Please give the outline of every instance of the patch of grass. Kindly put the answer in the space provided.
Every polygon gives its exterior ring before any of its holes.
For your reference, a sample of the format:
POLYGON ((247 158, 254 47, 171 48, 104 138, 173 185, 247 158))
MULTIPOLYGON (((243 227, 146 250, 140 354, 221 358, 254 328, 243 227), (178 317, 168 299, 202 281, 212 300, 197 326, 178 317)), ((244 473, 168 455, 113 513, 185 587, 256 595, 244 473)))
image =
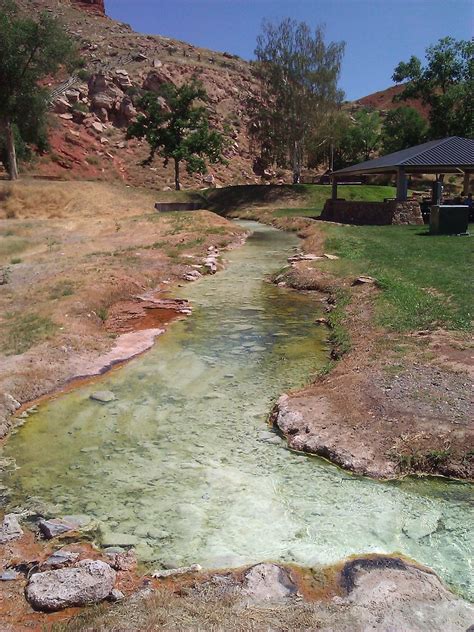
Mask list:
POLYGON ((105 323, 108 317, 108 309, 105 307, 99 307, 96 311, 96 313, 99 319, 104 323, 105 323))
POLYGON ((472 244, 469 238, 429 235, 424 227, 416 226, 330 226, 326 224, 322 227, 327 235, 325 250, 336 254, 342 259, 324 264, 324 268, 342 276, 366 274, 376 278, 382 291, 377 302, 377 319, 380 324, 394 331, 409 331, 442 327, 458 330, 470 330, 472 323, 473 306, 472 259, 472 244))
POLYGON ((335 308, 329 314, 327 318, 330 329, 329 339, 332 347, 331 355, 333 360, 337 360, 350 350, 351 344, 349 333, 344 324, 345 314, 346 308, 350 301, 350 293, 343 289, 337 289, 334 294, 335 302, 335 308))
POLYGON ((306 217, 315 218, 320 216, 322 209, 308 208, 281 208, 274 211, 273 215, 276 217, 306 217))
POLYGON ((0 238, 0 259, 5 257, 9 257, 20 252, 24 251, 31 243, 26 239, 18 237, 9 236, 0 238))
POLYGON ((18 257, 15 257, 11 259, 10 262, 12 265, 20 264, 22 261, 22 259, 18 257))
MULTIPOLYGON (((324 206, 325 201, 331 197, 331 185, 324 185, 302 184, 298 185, 246 185, 227 187, 220 189, 209 189, 204 192, 210 209, 224 214, 254 205, 259 206, 269 206, 285 208, 296 207, 307 209, 311 209, 313 214, 321 211, 324 206)), ((381 201, 387 197, 395 197, 395 188, 390 186, 370 185, 339 185, 338 190, 338 197, 348 200, 381 201)))
POLYGON ((84 113, 88 113, 89 112, 89 108, 85 103, 81 102, 77 101, 79 102, 74 103, 72 107, 73 110, 76 111, 84 113))
POLYGON ((85 160, 88 164, 94 166, 98 166, 100 163, 100 159, 96 156, 92 155, 88 155, 85 160))
POLYGON ((35 313, 23 313, 15 312, 6 315, 5 332, 1 344, 2 351, 7 355, 15 355, 23 353, 35 345, 49 338, 57 330, 57 325, 50 319, 35 313))
POLYGON ((55 285, 51 290, 49 296, 50 300, 54 300, 73 295, 75 290, 74 282, 67 280, 62 280, 55 285))

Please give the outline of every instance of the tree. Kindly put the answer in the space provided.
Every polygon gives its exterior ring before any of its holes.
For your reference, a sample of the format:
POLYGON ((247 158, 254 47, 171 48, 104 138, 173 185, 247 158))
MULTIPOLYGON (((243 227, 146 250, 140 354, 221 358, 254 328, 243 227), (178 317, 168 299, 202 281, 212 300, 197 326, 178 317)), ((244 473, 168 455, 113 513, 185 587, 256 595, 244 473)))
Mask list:
POLYGON ((56 73, 61 64, 72 65, 75 59, 75 53, 72 43, 63 29, 55 19, 45 13, 36 21, 20 13, 13 0, 0 0, 0 137, 4 137, 3 143, 9 176, 13 180, 18 178, 15 136, 15 127, 22 140, 28 143, 44 142, 48 104, 48 92, 39 85, 41 80, 56 73))
POLYGON ((474 119, 472 111, 474 57, 474 42, 462 40, 458 41, 451 37, 446 37, 426 49, 426 63, 424 67, 419 58, 412 56, 408 62, 400 62, 395 69, 392 79, 396 82, 408 82, 399 98, 403 100, 410 98, 421 98, 422 102, 430 107, 430 127, 429 134, 431 138, 437 138, 454 135, 474 137, 474 119))
POLYGON ((346 144, 346 150, 352 162, 357 162, 363 160, 369 160, 373 152, 379 147, 380 141, 380 128, 381 122, 379 113, 376 111, 371 111, 367 109, 362 109, 357 112, 354 117, 353 125, 348 128, 345 136, 342 140, 342 144, 346 144))
POLYGON ((128 127, 127 138, 145 138, 150 146, 150 155, 144 164, 150 164, 157 153, 164 158, 164 165, 167 166, 170 160, 174 160, 175 184, 176 190, 180 190, 180 163, 185 162, 188 174, 207 172, 206 158, 212 163, 226 163, 222 156, 224 145, 224 137, 216 130, 210 129, 208 115, 205 106, 193 105, 196 100, 207 102, 207 94, 201 83, 193 78, 190 82, 178 88, 172 83, 163 84, 158 94, 146 93, 138 103, 143 113, 128 127))
POLYGON ((387 113, 387 115, 382 125, 382 142, 385 153, 390 153, 405 149, 419 144, 425 141, 428 127, 425 120, 418 111, 411 107, 406 106, 402 106, 387 113))
POLYGON ((252 117, 251 131, 261 144, 261 153, 270 160, 282 165, 289 163, 293 170, 293 181, 299 183, 307 143, 328 114, 341 102, 343 94, 337 86, 345 43, 324 43, 324 31, 319 26, 313 33, 308 25, 287 18, 277 25, 267 22, 263 23, 262 32, 258 37, 255 52, 257 60, 255 68, 261 87, 261 98, 256 102, 252 117))

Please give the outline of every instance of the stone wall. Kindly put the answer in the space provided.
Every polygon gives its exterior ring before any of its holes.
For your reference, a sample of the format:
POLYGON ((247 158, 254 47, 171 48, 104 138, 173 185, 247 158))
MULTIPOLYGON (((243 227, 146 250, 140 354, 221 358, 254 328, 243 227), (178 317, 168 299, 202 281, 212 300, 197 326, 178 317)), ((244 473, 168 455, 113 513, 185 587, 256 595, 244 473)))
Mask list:
POLYGON ((155 203, 155 209, 159 212, 184 211, 189 211, 200 210, 205 209, 205 204, 202 202, 187 202, 183 203, 155 203))
POLYGON ((409 224, 419 225, 423 224, 423 220, 419 203, 416 201, 406 201, 404 202, 393 200, 386 202, 374 202, 356 201, 334 200, 330 199, 326 201, 321 217, 324 220, 347 224, 370 225, 409 224))

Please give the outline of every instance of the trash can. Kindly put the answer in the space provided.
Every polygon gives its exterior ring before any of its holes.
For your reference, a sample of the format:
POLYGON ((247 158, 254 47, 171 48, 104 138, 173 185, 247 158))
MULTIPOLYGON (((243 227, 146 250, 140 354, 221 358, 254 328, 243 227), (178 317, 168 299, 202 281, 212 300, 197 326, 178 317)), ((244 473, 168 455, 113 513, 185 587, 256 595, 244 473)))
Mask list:
POLYGON ((435 205, 431 207, 430 222, 430 234, 441 234, 448 235, 467 234, 469 218, 469 207, 462 205, 435 205))

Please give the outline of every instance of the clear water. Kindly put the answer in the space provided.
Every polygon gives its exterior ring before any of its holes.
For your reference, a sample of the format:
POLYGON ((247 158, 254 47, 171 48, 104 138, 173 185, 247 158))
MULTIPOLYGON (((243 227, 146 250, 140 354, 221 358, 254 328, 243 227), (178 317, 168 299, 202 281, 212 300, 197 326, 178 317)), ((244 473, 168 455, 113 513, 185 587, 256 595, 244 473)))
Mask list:
POLYGON ((194 304, 194 314, 186 320, 174 324, 149 353, 94 385, 81 388, 46 404, 6 444, 2 456, 15 459, 17 467, 4 472, 2 483, 9 489, 9 506, 40 502, 54 506, 57 514, 85 513, 100 521, 107 541, 129 538, 144 561, 169 564, 199 563, 206 567, 235 566, 269 559, 295 562, 305 565, 333 563, 351 554, 400 552, 431 567, 463 595, 473 595, 473 580, 469 558, 473 540, 474 513, 468 484, 428 479, 383 483, 351 475, 319 459, 290 452, 283 441, 266 443, 266 416, 277 396, 289 389, 302 386, 326 359, 325 331, 313 323, 322 308, 317 298, 278 288, 262 280, 283 265, 297 238, 253 223, 243 223, 255 231, 245 246, 230 253, 227 271, 187 286, 182 291, 194 304), (90 393, 99 388, 113 390, 118 400, 106 405, 89 400, 90 393))

